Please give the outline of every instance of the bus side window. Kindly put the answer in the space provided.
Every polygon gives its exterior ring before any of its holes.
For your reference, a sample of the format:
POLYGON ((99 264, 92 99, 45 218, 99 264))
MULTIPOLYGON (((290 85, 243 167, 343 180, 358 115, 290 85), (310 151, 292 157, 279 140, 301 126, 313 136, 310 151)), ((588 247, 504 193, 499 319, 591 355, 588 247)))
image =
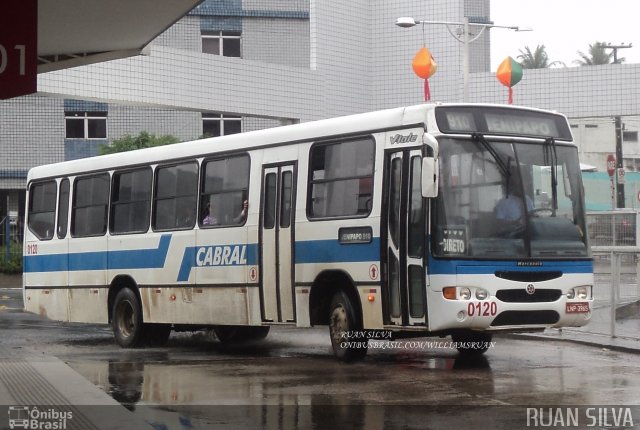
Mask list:
POLYGON ((195 161, 171 166, 161 167, 156 168, 155 191, 153 209, 153 230, 181 229, 191 229, 195 224, 196 218, 197 202, 198 165, 195 161))
POLYGON ((66 178, 61 181, 60 186, 60 193, 58 207, 57 237, 61 239, 65 238, 67 233, 68 221, 69 208, 70 188, 70 181, 66 178))
POLYGON ((100 236, 105 234, 107 229, 107 217, 108 213, 110 181, 109 174, 101 174, 92 176, 75 179, 73 198, 71 234, 75 237, 81 237, 100 236))
POLYGON ((56 202, 57 186, 55 181, 48 181, 48 182, 33 184, 30 191, 29 200, 28 227, 40 240, 47 240, 53 238, 54 228, 56 202))
POLYGON ((246 217, 242 216, 243 210, 243 196, 248 196, 250 160, 248 155, 241 155, 226 158, 209 160, 203 163, 203 171, 201 188, 200 203, 201 212, 199 221, 201 226, 207 227, 241 225, 245 223, 246 217))

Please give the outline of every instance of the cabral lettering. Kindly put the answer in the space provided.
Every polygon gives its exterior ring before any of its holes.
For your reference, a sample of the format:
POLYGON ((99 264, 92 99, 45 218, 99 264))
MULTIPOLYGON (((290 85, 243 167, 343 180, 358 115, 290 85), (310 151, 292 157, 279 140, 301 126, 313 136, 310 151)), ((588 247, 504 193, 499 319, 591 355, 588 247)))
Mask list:
POLYGON ((246 245, 235 245, 231 246, 211 246, 198 248, 196 254, 196 263, 198 267, 207 266, 224 266, 245 265, 247 264, 246 255, 246 245))

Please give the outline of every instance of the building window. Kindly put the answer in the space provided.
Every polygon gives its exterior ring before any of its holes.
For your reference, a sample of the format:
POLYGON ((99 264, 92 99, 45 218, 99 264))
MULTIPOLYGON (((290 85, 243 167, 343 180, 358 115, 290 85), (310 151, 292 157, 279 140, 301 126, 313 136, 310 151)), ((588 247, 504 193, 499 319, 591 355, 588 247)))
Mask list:
POLYGON ((204 137, 215 137, 240 133, 242 130, 242 117, 229 115, 202 113, 203 129, 203 133, 204 137))
POLYGON ((100 111, 102 112, 65 112, 66 134, 67 139, 107 139, 107 112, 100 111))
POLYGON ((241 32, 213 31, 202 31, 202 52, 209 54, 226 56, 231 57, 241 57, 241 32))
POLYGON ((638 142, 638 131, 623 131, 623 141, 626 142, 638 142))

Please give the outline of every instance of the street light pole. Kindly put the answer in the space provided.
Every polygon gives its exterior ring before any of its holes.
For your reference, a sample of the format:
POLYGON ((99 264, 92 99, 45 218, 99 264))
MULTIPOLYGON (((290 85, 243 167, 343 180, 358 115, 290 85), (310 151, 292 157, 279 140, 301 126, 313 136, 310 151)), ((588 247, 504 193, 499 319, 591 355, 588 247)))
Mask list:
MULTIPOLYGON (((464 36, 463 41, 463 102, 467 102, 469 99, 469 76, 470 72, 469 67, 469 54, 470 56, 469 47, 469 35, 470 37, 469 28, 469 20, 467 16, 464 16, 463 25, 464 36)), ((476 38, 479 37, 485 28, 484 26, 478 34, 476 38)))
POLYGON ((503 28, 518 31, 532 31, 532 29, 527 27, 509 26, 504 26, 485 23, 470 23, 469 19, 466 15, 462 22, 438 21, 434 21, 416 20, 411 17, 403 17, 397 18, 395 24, 400 27, 405 28, 413 27, 419 24, 445 25, 449 33, 459 42, 463 44, 463 101, 467 103, 469 96, 469 44, 478 39, 487 28, 503 28), (460 37, 452 31, 451 26, 462 26, 463 33, 460 37), (471 35, 469 31, 471 26, 476 27, 480 27, 480 31, 476 35, 471 35))

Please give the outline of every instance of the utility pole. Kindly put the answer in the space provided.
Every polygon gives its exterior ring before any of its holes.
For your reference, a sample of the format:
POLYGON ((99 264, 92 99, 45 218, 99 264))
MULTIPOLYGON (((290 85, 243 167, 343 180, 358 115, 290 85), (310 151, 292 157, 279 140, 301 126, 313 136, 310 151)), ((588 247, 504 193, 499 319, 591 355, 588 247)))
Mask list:
POLYGON ((622 146, 623 140, 622 125, 620 116, 614 116, 616 140, 616 184, 617 208, 625 208, 625 203, 624 179, 623 156, 622 146))
POLYGON ((614 59, 613 64, 618 64, 617 50, 620 49, 631 48, 632 46, 631 42, 629 45, 623 43, 619 45, 612 45, 611 43, 607 43, 607 45, 603 45, 605 49, 612 49, 613 51, 613 55, 614 59))

